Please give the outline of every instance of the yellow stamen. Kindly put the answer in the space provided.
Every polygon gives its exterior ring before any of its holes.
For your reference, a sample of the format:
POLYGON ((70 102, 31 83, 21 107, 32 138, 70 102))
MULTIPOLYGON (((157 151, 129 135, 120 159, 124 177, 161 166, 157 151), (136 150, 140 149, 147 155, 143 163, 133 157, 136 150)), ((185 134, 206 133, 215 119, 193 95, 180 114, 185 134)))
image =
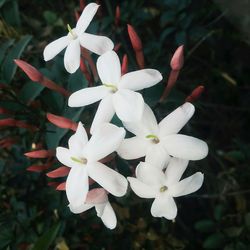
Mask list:
POLYGON ((156 144, 160 142, 159 138, 155 135, 151 134, 150 134, 146 136, 146 138, 151 139, 152 139, 152 142, 156 144))
POLYGON ((106 87, 111 88, 112 92, 114 92, 114 93, 118 90, 116 86, 112 84, 102 84, 106 87))
POLYGON ((163 186, 160 188, 160 192, 164 192, 168 190, 168 187, 167 186, 163 186))
POLYGON ((78 163, 82 164, 86 164, 87 163, 87 159, 85 158, 81 158, 71 157, 71 161, 72 160, 78 163))

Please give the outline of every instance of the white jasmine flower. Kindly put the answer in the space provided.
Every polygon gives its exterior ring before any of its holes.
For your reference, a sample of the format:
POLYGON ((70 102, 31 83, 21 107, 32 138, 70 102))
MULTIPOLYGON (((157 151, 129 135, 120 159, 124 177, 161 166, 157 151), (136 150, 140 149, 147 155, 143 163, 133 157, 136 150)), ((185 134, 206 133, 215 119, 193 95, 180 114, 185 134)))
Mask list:
POLYGON ((70 138, 68 142, 69 148, 57 147, 56 152, 57 159, 63 164, 71 168, 66 181, 66 193, 69 203, 75 206, 79 206, 83 204, 86 198, 87 193, 89 189, 88 178, 89 177, 96 181, 100 185, 106 189, 107 191, 116 196, 122 196, 126 193, 127 187, 127 181, 125 177, 108 167, 98 161, 116 150, 119 146, 125 135, 125 130, 114 125, 110 124, 104 124, 98 129, 95 132, 92 136, 89 141, 85 130, 82 124, 79 123, 76 133, 72 136, 70 138))
POLYGON ((140 93, 136 93, 135 91, 150 87, 156 84, 162 80, 162 76, 159 71, 152 69, 144 69, 128 73, 121 76, 121 65, 117 54, 113 51, 109 51, 99 57, 97 61, 97 68, 102 84, 101 86, 86 88, 73 93, 69 98, 68 105, 71 107, 80 107, 88 105, 101 100, 91 127, 91 133, 93 133, 94 129, 104 122, 109 122, 115 113, 123 121, 129 122, 140 120, 144 109, 144 101, 142 96, 140 93))
POLYGON ((123 158, 128 160, 135 159, 146 156, 145 161, 161 168, 162 169, 166 166, 171 156, 189 160, 199 160, 207 156, 208 152, 208 145, 203 141, 193 137, 180 134, 177 134, 194 114, 194 106, 190 103, 185 103, 167 116, 158 124, 152 110, 145 104, 144 112, 142 118, 139 122, 123 123, 126 129, 135 135, 134 137, 124 140, 121 144, 117 152, 123 158))
POLYGON ((198 172, 191 176, 180 181, 180 179, 188 164, 189 161, 175 158, 172 158, 165 172, 165 173, 158 167, 142 162, 137 166, 136 171, 136 178, 128 177, 132 189, 140 198, 154 198, 154 201, 151 207, 151 214, 155 217, 164 217, 167 219, 172 220, 176 217, 177 213, 177 209, 176 204, 173 198, 183 196, 194 192, 198 190, 202 185, 204 177, 202 173, 198 172))
POLYGON ((86 211, 94 207, 95 207, 97 214, 98 217, 100 217, 106 227, 110 229, 114 229, 115 228, 117 223, 117 219, 114 211, 110 203, 109 202, 107 192, 102 188, 95 188, 88 192, 85 203, 79 206, 75 207, 71 204, 69 204, 69 207, 72 213, 81 213, 86 211))
POLYGON ((52 42, 45 47, 44 52, 44 60, 47 61, 52 59, 66 47, 64 58, 64 62, 65 68, 69 73, 73 73, 79 68, 80 64, 80 57, 81 53, 80 49, 80 45, 85 48, 99 55, 103 54, 107 51, 112 50, 114 46, 113 42, 108 38, 104 36, 100 36, 87 33, 85 31, 89 25, 93 18, 99 6, 95 3, 89 3, 84 9, 77 23, 75 28, 71 29, 72 28, 68 25, 69 34, 60 38, 52 42))

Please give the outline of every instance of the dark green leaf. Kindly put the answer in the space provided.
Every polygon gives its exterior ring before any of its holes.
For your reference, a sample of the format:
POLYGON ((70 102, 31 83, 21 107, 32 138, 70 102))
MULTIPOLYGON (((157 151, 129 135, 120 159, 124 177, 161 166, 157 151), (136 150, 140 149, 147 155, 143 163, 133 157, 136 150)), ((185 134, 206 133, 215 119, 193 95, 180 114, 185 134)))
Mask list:
POLYGON ((214 234, 213 234, 207 237, 203 244, 203 247, 206 249, 219 249, 217 248, 221 249, 223 247, 225 240, 224 236, 222 236, 224 235, 220 233, 216 233, 214 234))
POLYGON ((55 225, 40 237, 37 241, 32 249, 33 250, 47 250, 51 244, 52 244, 56 237, 58 233, 61 226, 59 222, 58 224, 55 225))
POLYGON ((0 46, 0 64, 1 64, 5 56, 7 49, 13 44, 14 40, 12 39, 10 40, 9 40, 4 43, 0 46))
POLYGON ((17 67, 18 66, 14 63, 14 59, 16 59, 20 58, 20 57, 23 52, 25 48, 33 36, 27 35, 25 36, 19 40, 19 42, 12 48, 7 56, 3 66, 3 72, 4 78, 7 83, 10 83, 16 71, 17 67))
POLYGON ((201 220, 195 223, 195 228, 197 231, 204 232, 211 232, 213 231, 215 227, 215 223, 212 220, 206 219, 202 220, 201 220))

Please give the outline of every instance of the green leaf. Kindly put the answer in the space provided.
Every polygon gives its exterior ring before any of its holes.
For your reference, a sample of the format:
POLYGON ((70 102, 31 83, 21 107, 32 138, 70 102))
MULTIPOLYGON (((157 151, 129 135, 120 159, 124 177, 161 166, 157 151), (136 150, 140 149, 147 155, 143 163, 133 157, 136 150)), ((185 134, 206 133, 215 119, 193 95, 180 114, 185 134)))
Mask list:
POLYGON ((6 0, 0 0, 0 8, 5 4, 6 0))
POLYGON ((225 240, 224 236, 222 236, 224 235, 220 233, 216 233, 214 234, 213 234, 207 237, 203 244, 203 247, 206 249, 219 249, 217 248, 221 249, 223 247, 225 240))
POLYGON ((225 207, 221 204, 220 204, 216 206, 214 210, 214 218, 218 221, 221 219, 225 211, 225 207))
POLYGON ((245 217, 245 224, 248 230, 250 230, 250 212, 246 214, 245 217))
POLYGON ((55 12, 53 12, 48 10, 43 12, 43 16, 48 24, 52 25, 55 24, 58 18, 55 12))
POLYGON ((204 232, 211 232, 213 231, 215 227, 215 223, 212 220, 206 219, 202 220, 201 220, 195 223, 195 226, 194 226, 197 231, 204 232))
POLYGON ((232 238, 239 237, 241 234, 243 230, 243 227, 230 227, 225 229, 224 230, 225 234, 229 237, 232 238))
POLYGON ((58 233, 61 226, 61 224, 59 223, 55 225, 41 236, 36 242, 32 250, 47 250, 51 244, 52 244, 56 237, 58 233))
POLYGON ((23 102, 28 103, 31 101, 33 101, 41 92, 45 87, 43 85, 33 82, 27 82, 20 91, 19 93, 19 97, 23 102))
POLYGON ((4 78, 7 83, 10 83, 16 71, 17 67, 18 66, 14 63, 14 59, 16 59, 20 58, 20 57, 23 52, 25 48, 33 36, 27 35, 22 38, 19 41, 10 51, 9 54, 8 54, 3 66, 3 74, 4 78))
POLYGON ((20 21, 20 16, 18 4, 18 1, 14 0, 10 0, 6 2, 6 3, 1 11, 1 13, 3 17, 7 24, 8 24, 15 27, 20 27, 21 22, 20 21))
POLYGON ((5 56, 7 49, 13 44, 14 40, 12 39, 10 40, 9 40, 4 43, 0 46, 0 64, 1 64, 5 56))

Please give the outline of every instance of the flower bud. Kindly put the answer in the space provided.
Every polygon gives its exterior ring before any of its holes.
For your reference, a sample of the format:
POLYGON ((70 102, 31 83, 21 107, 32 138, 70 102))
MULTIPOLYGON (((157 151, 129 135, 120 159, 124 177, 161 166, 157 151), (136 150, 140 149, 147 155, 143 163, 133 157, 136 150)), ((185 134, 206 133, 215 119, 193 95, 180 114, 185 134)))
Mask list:
POLYGON ((201 86, 196 87, 192 92, 185 100, 187 102, 193 102, 197 100, 201 95, 204 91, 205 89, 203 85, 199 85, 201 86))
POLYGON ((48 158, 54 156, 55 156, 55 150, 36 150, 38 151, 33 151, 25 153, 24 155, 30 158, 48 158))
POLYGON ((184 46, 182 45, 178 47, 173 56, 170 63, 172 70, 178 71, 183 67, 184 61, 184 46))
POLYGON ((122 75, 126 74, 128 70, 128 57, 126 53, 123 57, 122 61, 122 65, 121 70, 122 75))
POLYGON ((48 177, 53 178, 63 177, 67 176, 70 170, 70 168, 68 167, 62 166, 46 174, 48 177))
POLYGON ((78 124, 67 118, 60 116, 55 115, 50 113, 47 113, 47 118, 50 122, 58 127, 66 129, 70 129, 74 131, 78 130, 77 129, 78 124))
POLYGON ((134 50, 137 51, 143 50, 142 49, 142 44, 141 40, 134 29, 130 24, 127 25, 128 31, 128 32, 130 39, 131 42, 134 50))

